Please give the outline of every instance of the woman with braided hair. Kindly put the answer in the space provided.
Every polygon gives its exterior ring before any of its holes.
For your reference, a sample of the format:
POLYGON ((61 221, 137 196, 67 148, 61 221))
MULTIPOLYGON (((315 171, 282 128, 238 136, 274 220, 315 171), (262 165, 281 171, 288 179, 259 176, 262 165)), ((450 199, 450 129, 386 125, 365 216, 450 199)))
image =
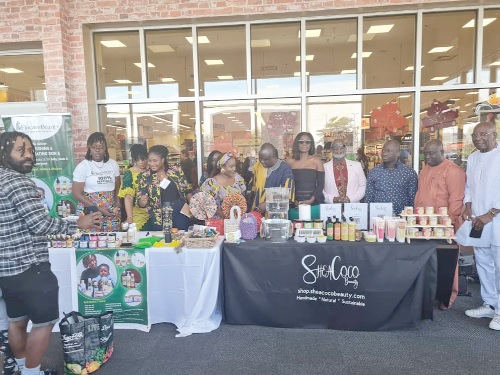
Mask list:
POLYGON ((183 230, 188 229, 190 223, 189 218, 180 212, 183 206, 192 196, 191 186, 187 181, 180 165, 176 164, 169 166, 167 159, 168 157, 168 147, 161 145, 155 145, 150 148, 148 155, 148 162, 149 170, 139 174, 137 183, 139 190, 136 200, 136 205, 142 208, 146 208, 149 214, 149 219, 142 229, 144 231, 157 231, 162 230, 162 203, 169 202, 173 210, 172 215, 173 227, 183 230))
POLYGON ((126 218, 125 222, 129 223, 135 223, 138 230, 142 230, 142 228, 149 219, 149 215, 146 209, 134 205, 134 200, 137 194, 139 188, 137 182, 139 174, 147 170, 148 156, 147 150, 145 146, 141 144, 133 144, 130 149, 130 154, 131 164, 129 168, 125 170, 122 181, 122 184, 118 196, 124 199, 124 205, 126 213, 126 218))
POLYGON ((121 183, 119 169, 117 162, 109 157, 106 140, 104 134, 100 132, 95 132, 90 135, 87 141, 87 152, 84 160, 78 164, 73 173, 73 182, 72 189, 73 195, 78 201, 77 216, 81 213, 85 207, 95 206, 103 216, 103 223, 100 230, 105 231, 116 231, 119 229, 120 209, 120 199, 118 194, 121 183))

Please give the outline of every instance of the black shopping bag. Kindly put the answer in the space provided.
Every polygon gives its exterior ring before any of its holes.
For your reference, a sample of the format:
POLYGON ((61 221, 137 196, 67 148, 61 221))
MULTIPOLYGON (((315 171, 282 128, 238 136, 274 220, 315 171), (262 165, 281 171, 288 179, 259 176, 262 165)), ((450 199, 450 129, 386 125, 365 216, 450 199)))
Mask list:
POLYGON ((113 352, 113 329, 114 325, 113 316, 113 312, 107 312, 101 315, 93 316, 83 316, 79 313, 74 311, 66 314, 59 324, 61 336, 65 366, 65 374, 70 375, 85 375, 94 372, 109 359, 113 352))

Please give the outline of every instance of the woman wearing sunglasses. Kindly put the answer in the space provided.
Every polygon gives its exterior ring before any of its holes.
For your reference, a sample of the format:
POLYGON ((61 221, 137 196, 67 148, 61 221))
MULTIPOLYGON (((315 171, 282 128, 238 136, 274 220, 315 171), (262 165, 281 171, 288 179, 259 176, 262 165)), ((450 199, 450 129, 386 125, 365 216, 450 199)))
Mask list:
POLYGON ((298 219, 298 210, 297 206, 301 204, 307 204, 311 205, 311 219, 319 219, 320 215, 319 204, 324 202, 323 191, 325 178, 325 174, 323 164, 320 158, 316 156, 314 140, 312 134, 305 132, 301 132, 295 138, 293 144, 293 152, 292 157, 287 160, 294 174, 295 188, 295 208, 290 209, 289 216, 290 220, 298 219))

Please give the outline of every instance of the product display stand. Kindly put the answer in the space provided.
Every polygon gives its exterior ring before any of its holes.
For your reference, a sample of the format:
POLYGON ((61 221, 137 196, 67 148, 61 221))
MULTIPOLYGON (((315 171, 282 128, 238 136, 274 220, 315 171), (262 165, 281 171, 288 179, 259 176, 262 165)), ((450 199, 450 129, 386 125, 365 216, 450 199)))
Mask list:
POLYGON ((455 238, 455 235, 449 236, 444 235, 440 236, 435 236, 434 228, 452 229, 454 228, 452 224, 447 225, 439 224, 428 224, 424 225, 418 224, 408 224, 408 218, 413 217, 425 217, 429 220, 431 217, 444 218, 449 218, 449 215, 435 214, 406 214, 402 213, 400 216, 403 218, 406 218, 407 222, 406 227, 406 237, 408 244, 413 239, 422 240, 420 239, 429 240, 446 240, 450 245, 455 238), (411 234, 409 230, 411 228, 415 228, 419 229, 430 228, 432 233, 429 235, 424 235, 424 233, 419 230, 415 236, 415 234, 411 234))

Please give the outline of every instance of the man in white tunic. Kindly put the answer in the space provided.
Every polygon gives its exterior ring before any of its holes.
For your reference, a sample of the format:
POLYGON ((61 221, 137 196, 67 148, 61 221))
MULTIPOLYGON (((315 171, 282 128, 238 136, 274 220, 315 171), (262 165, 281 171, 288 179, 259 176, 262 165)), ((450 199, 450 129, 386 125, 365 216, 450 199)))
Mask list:
POLYGON ((491 226, 491 238, 489 247, 474 247, 477 270, 481 285, 481 294, 484 304, 476 309, 465 310, 465 314, 470 317, 479 318, 485 317, 492 318, 488 328, 495 330, 500 330, 500 214, 500 195, 498 191, 500 184, 500 150, 497 146, 497 134, 495 124, 488 122, 481 122, 473 129, 472 140, 477 150, 470 155, 467 162, 467 177, 464 201, 465 206, 463 214, 463 220, 472 220, 473 229, 482 230, 484 226, 491 226))

